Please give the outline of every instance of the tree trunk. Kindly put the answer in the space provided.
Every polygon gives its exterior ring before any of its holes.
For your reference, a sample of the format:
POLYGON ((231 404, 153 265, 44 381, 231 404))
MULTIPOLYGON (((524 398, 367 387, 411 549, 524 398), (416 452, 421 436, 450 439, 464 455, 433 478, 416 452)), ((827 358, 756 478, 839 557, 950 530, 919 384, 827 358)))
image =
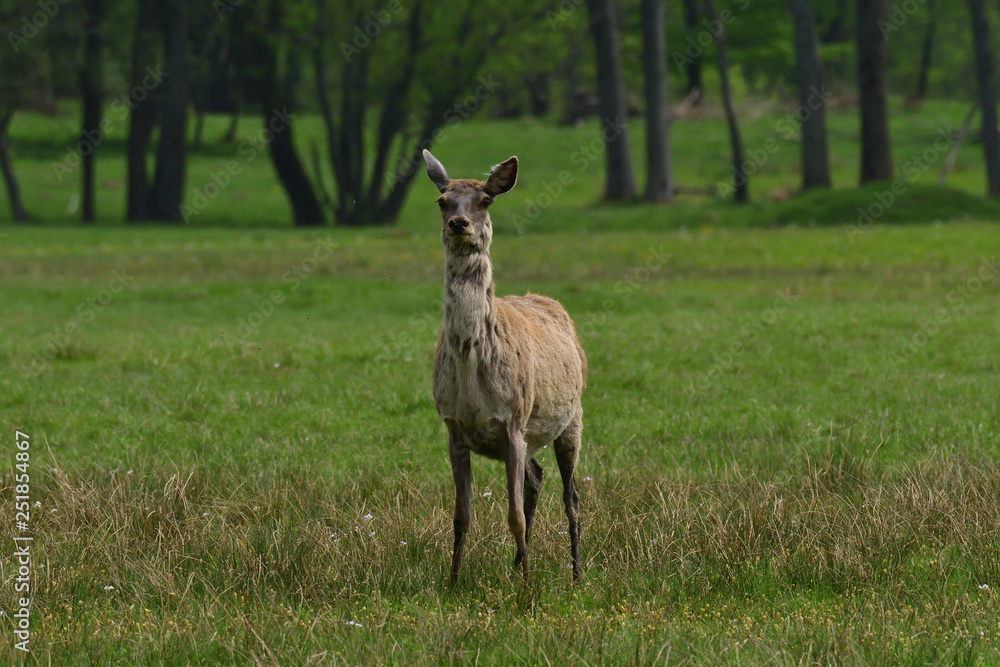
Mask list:
POLYGON ((997 125, 998 121, 995 73, 995 66, 990 42, 991 36, 987 17, 982 0, 969 0, 975 49, 980 105, 982 113, 982 141, 985 153, 987 180, 987 191, 990 196, 997 196, 1000 192, 1000 137, 997 125))
POLYGON ((96 152, 103 139, 101 128, 102 102, 102 39, 101 35, 103 14, 102 0, 87 0, 84 5, 85 18, 84 23, 84 38, 82 67, 79 73, 82 110, 81 144, 82 170, 82 221, 88 223, 95 221, 95 205, 94 194, 96 152))
POLYGON ((953 168, 959 152, 967 136, 972 123, 979 109, 978 103, 974 103, 968 112, 960 129, 945 159, 943 167, 938 179, 938 185, 945 185, 948 177, 953 168))
POLYGON ((195 116, 195 125, 192 143, 192 150, 196 151, 201 149, 203 138, 205 114, 204 106, 200 104, 195 104, 193 108, 195 116))
POLYGON ((227 128, 222 141, 227 144, 235 143, 237 135, 240 116, 243 109, 245 80, 244 79, 244 66, 239 60, 235 67, 234 81, 232 85, 232 108, 227 128))
MULTIPOLYGON (((299 157, 293 139, 291 120, 287 108, 288 104, 279 71, 279 57, 272 39, 266 34, 263 38, 254 38, 254 45, 261 63, 260 73, 261 110, 265 128, 270 133, 269 152, 273 165, 292 206, 294 225, 301 227, 310 227, 326 225, 326 216, 312 183, 299 157)), ((271 0, 269 24, 276 27, 282 24, 281 0, 271 0)))
POLYGON ((563 63, 562 70, 564 74, 566 83, 564 96, 564 100, 561 123, 569 125, 576 124, 580 119, 576 112, 578 108, 577 100, 580 96, 580 63, 582 59, 583 48, 586 37, 586 29, 578 37, 574 34, 570 37, 569 52, 563 63))
POLYGON ((870 181, 891 179, 893 174, 887 105, 888 94, 886 38, 880 27, 889 23, 887 0, 858 0, 857 11, 857 61, 862 150, 860 183, 864 184, 870 181))
POLYGON ((185 16, 183 10, 182 0, 161 0, 162 15, 161 19, 165 40, 165 70, 170 73, 163 85, 160 138, 157 150, 155 174, 151 190, 148 213, 152 220, 181 221, 187 150, 186 124, 187 120, 188 90, 185 16))
POLYGON ((227 60, 232 63, 231 76, 227 87, 232 106, 228 125, 222 141, 227 144, 235 143, 237 135, 240 115, 243 109, 246 84, 246 71, 247 65, 246 46, 253 43, 247 37, 245 25, 241 15, 233 17, 233 23, 230 27, 230 32, 227 37, 229 48, 227 52, 227 60))
MULTIPOLYGON (((414 176, 421 170, 414 167, 423 162, 419 150, 429 146, 437 130, 449 117, 449 111, 471 83, 486 57, 494 38, 483 40, 465 61, 466 71, 453 76, 448 87, 434 91, 427 103, 429 110, 423 129, 415 136, 420 140, 411 147, 411 131, 406 127, 411 113, 406 101, 417 77, 417 64, 430 41, 424 38, 424 1, 415 0, 406 27, 408 57, 381 94, 382 100, 378 114, 369 106, 371 85, 368 72, 369 57, 365 52, 342 65, 338 112, 334 113, 329 92, 322 43, 318 43, 313 55, 317 96, 328 139, 328 147, 336 192, 336 221, 338 225, 351 226, 392 223, 396 220, 414 176), (372 167, 366 167, 364 127, 368 114, 377 117, 372 167), (372 174, 366 188, 364 173, 372 174)), ((469 37, 467 31, 460 31, 452 40, 454 50, 461 54, 469 37)), ((473 16, 470 9, 457 24, 466 25, 473 16)), ((325 13, 321 13, 319 25, 326 25, 325 13)))
POLYGON ((606 200, 621 200, 636 196, 636 184, 631 162, 631 154, 627 128, 627 104, 618 41, 615 24, 613 0, 587 0, 590 17, 590 27, 594 41, 597 62, 598 84, 607 167, 607 180, 605 194, 606 200))
POLYGON ((0 118, 0 167, 7 191, 14 222, 27 222, 31 219, 24 206, 13 168, 11 157, 7 131, 14 114, 14 110, 8 110, 0 118))
MULTIPOLYGON (((291 118, 283 117, 285 106, 270 106, 265 103, 263 110, 264 125, 270 130, 270 125, 276 120, 273 138, 269 145, 271 158, 276 172, 288 196, 293 209, 294 222, 296 226, 303 227, 326 225, 326 218, 314 188, 297 153, 292 136, 291 118)), ((265 99, 276 99, 269 95, 265 99)))
MULTIPOLYGON (((131 222, 146 220, 148 215, 148 185, 147 154, 156 115, 155 105, 149 97, 154 93, 147 91, 147 99, 136 103, 130 114, 127 144, 127 187, 126 218, 131 222)), ((155 0, 139 0, 136 28, 131 59, 130 91, 144 86, 143 81, 148 75, 147 68, 154 66, 156 57, 155 0)))
POLYGON ((706 8, 709 18, 713 25, 718 26, 718 32, 716 36, 716 49, 721 88, 731 143, 735 194, 735 201, 746 204, 749 200, 748 176, 745 172, 744 166, 743 147, 729 80, 729 72, 728 51, 723 23, 716 10, 713 0, 706 0, 706 8))
POLYGON ((240 99, 234 99, 233 103, 234 106, 229 119, 229 123, 223 138, 223 143, 230 144, 235 142, 238 128, 238 124, 242 105, 240 99))
POLYGON ((828 140, 826 122, 826 97, 823 90, 824 82, 823 69, 818 50, 813 7, 813 0, 792 0, 791 6, 794 22, 797 59, 796 72, 799 89, 802 147, 802 189, 831 186, 828 151, 828 140))
POLYGON ((837 0, 834 2, 828 2, 824 14, 826 18, 825 30, 821 36, 820 42, 825 44, 834 43, 844 43, 849 41, 850 37, 848 29, 850 22, 850 0, 837 0), (829 4, 834 4, 834 7, 829 7, 829 4))
POLYGON ((546 73, 531 75, 525 80, 526 89, 528 94, 530 113, 533 117, 540 118, 544 116, 549 112, 551 104, 550 86, 551 78, 550 74, 546 73))
POLYGON ((646 104, 646 132, 647 178, 645 199, 656 202, 668 202, 673 198, 672 177, 670 163, 670 123, 667 82, 664 0, 641 0, 641 13, 643 48, 643 64, 646 104))
POLYGON ((937 0, 930 0, 928 9, 929 15, 929 19, 921 51, 921 57, 920 66, 916 88, 914 95, 914 100, 923 100, 926 96, 928 87, 929 73, 932 63, 933 50, 937 23, 937 0))
MULTIPOLYGON (((702 97, 701 93, 703 89, 702 76, 702 55, 700 51, 694 56, 689 58, 684 66, 687 79, 687 95, 692 101, 692 105, 698 105, 702 97)), ((685 23, 689 37, 693 38, 699 26, 699 21, 702 15, 698 0, 684 0, 684 11, 685 23)))

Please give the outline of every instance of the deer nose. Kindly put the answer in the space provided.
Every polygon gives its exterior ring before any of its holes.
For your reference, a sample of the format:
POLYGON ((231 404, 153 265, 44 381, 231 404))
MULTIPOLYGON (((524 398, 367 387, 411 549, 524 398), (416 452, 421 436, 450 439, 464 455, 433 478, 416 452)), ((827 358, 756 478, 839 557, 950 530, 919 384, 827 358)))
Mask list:
POLYGON ((460 217, 450 218, 448 223, 450 230, 454 233, 465 233, 469 225, 468 219, 460 217))

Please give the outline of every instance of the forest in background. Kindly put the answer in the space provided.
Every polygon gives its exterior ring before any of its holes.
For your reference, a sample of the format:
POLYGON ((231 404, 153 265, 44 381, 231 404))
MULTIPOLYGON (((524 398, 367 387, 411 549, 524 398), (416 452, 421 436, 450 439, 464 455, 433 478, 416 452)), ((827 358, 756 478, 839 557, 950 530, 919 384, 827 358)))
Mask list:
POLYGON ((0 214, 21 222, 35 219, 18 186, 17 143, 8 131, 18 114, 79 113, 79 139, 52 168, 80 181, 80 220, 97 220, 98 165, 109 124, 127 125, 124 198, 126 220, 185 222, 191 215, 188 157, 205 146, 205 117, 222 114, 230 119, 222 136, 210 140, 236 146, 239 117, 257 116, 265 132, 267 152, 298 226, 396 223, 420 163, 420 151, 470 117, 535 118, 554 125, 574 125, 596 115, 605 156, 604 199, 670 202, 678 192, 748 202, 755 164, 746 154, 741 128, 747 108, 776 103, 789 113, 782 131, 801 143, 801 188, 830 187, 828 109, 856 109, 862 150, 856 184, 893 178, 888 99, 904 99, 904 109, 919 109, 926 98, 967 101, 970 110, 951 140, 982 143, 989 195, 1000 191, 993 32, 997 11, 978 0, 948 4, 939 0, 657 0, 527 0, 520 2, 330 1, 153 0, 113 3, 103 0, 0 0, 0 25, 7 43, 0 51, 0 159, 9 203, 0 214), (732 187, 706 190, 702 184, 673 183, 670 132, 674 120, 701 114, 723 114, 729 134, 732 187), (321 137, 304 146, 295 140, 296 117, 316 115, 322 122, 321 137), (627 133, 642 130, 642 155, 633 155, 627 133), (645 183, 637 181, 635 163, 644 158, 645 183))

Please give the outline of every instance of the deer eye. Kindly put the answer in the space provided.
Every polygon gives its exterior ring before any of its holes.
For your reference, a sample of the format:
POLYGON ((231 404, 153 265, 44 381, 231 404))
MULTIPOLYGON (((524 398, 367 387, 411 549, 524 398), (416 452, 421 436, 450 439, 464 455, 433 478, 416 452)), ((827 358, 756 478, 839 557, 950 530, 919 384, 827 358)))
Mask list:
POLYGON ((447 201, 443 199, 438 199, 437 202, 439 206, 442 210, 446 208, 447 206, 447 201))
POLYGON ((493 199, 490 196, 486 196, 482 199, 481 204, 484 208, 488 207, 493 203, 493 199))

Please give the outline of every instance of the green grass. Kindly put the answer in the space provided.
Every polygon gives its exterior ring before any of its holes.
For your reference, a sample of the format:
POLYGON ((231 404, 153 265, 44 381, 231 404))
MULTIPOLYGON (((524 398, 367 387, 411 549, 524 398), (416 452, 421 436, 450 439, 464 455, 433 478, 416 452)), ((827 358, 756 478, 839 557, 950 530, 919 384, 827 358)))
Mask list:
MULTIPOLYGON (((1000 661, 1000 532, 1000 415, 995 388, 1000 356, 1000 278, 993 267, 1000 228, 973 222, 898 226, 749 229, 702 224, 688 230, 616 229, 611 209, 587 209, 582 186, 572 204, 594 232, 582 234, 557 218, 551 233, 497 234, 494 252, 499 293, 540 292, 559 298, 576 320, 590 362, 581 464, 584 579, 571 586, 556 468, 548 450, 540 458, 547 472, 531 552, 533 581, 523 590, 512 568, 501 467, 482 459, 474 462, 474 519, 461 584, 447 586, 453 492, 443 430, 430 397, 431 356, 440 319, 442 253, 432 206, 390 230, 309 233, 289 230, 5 227, 0 252, 0 414, 7 430, 0 453, 14 464, 14 429, 31 434, 34 546, 33 664, 491 663, 864 664, 993 664, 1000 661)), ((1 662, 18 664, 8 619, 14 604, 14 558, 0 555, 1 662)), ((13 517, 13 475, 6 469, 1 510, 13 517)), ((13 553, 12 531, 0 535, 0 554, 13 553)), ((518 205, 509 198, 494 209, 498 221, 518 205)))

